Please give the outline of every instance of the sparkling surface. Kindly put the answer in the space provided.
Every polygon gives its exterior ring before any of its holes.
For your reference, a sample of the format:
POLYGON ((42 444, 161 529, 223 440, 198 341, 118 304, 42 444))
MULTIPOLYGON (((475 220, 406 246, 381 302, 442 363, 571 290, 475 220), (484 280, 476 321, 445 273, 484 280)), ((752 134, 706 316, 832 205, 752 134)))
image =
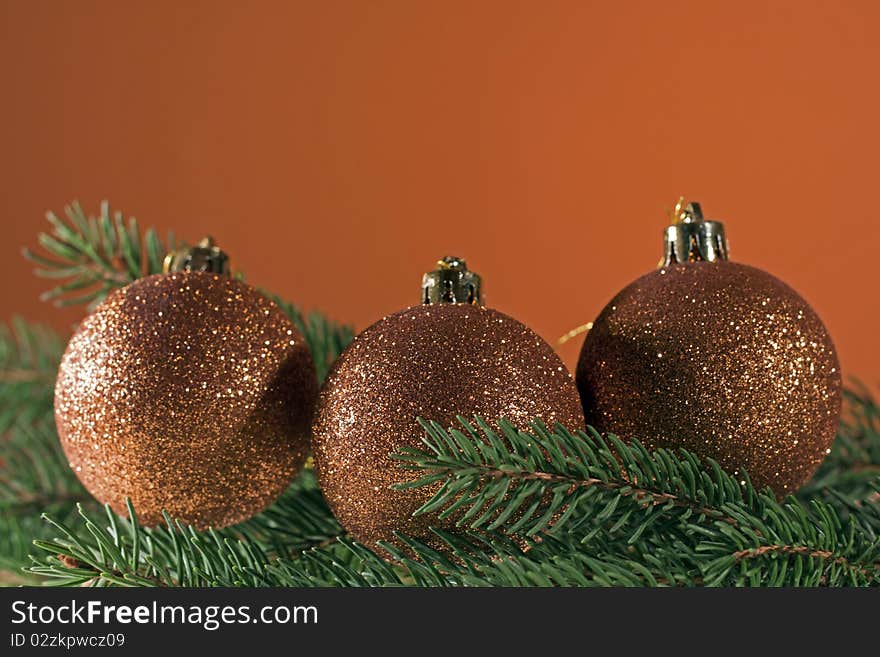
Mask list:
POLYGON ((393 541, 393 530, 428 539, 427 526, 442 524, 433 516, 410 517, 436 491, 436 487, 394 492, 392 484, 419 477, 402 469, 390 454, 404 446, 424 447, 416 417, 439 421, 444 426, 457 425, 456 415, 479 416, 491 422, 503 417, 524 428, 537 416, 549 425, 559 422, 575 431, 585 424, 573 378, 548 344, 521 323, 495 310, 464 304, 419 305, 382 319, 359 335, 338 360, 322 391, 315 423, 313 447, 320 484, 338 520, 357 538, 368 545, 379 539, 393 541))
POLYGON ((55 410, 59 435, 71 467, 93 496, 124 514, 126 496, 131 498, 140 520, 147 525, 161 523, 161 509, 198 528, 221 527, 246 519, 270 504, 285 488, 306 457, 310 421, 317 393, 315 370, 303 337, 275 304, 241 281, 209 273, 185 272, 145 277, 112 294, 96 311, 84 320, 66 348, 56 385, 55 410))
POLYGON ((703 457, 715 458, 727 471, 738 474, 745 468, 756 487, 770 486, 779 496, 795 491, 810 478, 827 453, 835 435, 841 409, 841 376, 838 360, 830 338, 819 317, 797 293, 776 278, 756 268, 729 262, 696 262, 666 267, 640 278, 620 292, 602 312, 586 338, 577 369, 577 382, 582 396, 587 422, 602 432, 612 432, 625 439, 637 438, 650 449, 684 447, 703 457))

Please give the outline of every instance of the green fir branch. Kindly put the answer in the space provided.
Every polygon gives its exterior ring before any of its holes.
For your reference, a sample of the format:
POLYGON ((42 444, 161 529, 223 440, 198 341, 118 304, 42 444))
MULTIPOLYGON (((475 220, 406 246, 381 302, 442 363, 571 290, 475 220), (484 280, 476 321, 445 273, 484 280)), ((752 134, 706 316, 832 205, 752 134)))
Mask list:
POLYGON ((0 470, 0 502, 6 510, 23 507, 41 509, 48 506, 69 505, 87 498, 87 494, 70 468, 66 457, 61 449, 54 427, 49 421, 34 425, 15 425, 4 437, 0 445, 0 463, 4 466, 0 470))
POLYGON ((637 440, 628 445, 612 435, 604 438, 594 431, 573 434, 561 427, 552 432, 538 422, 531 432, 522 432, 501 420, 499 433, 480 419, 474 425, 460 417, 461 429, 446 430, 435 423, 423 422, 426 450, 407 449, 396 455, 404 468, 424 473, 419 479, 398 486, 399 490, 441 483, 439 490, 417 512, 455 518, 458 526, 473 530, 498 531, 530 537, 578 537, 585 553, 608 560, 625 554, 629 568, 635 563, 656 568, 658 559, 677 564, 672 580, 710 585, 836 585, 880 583, 880 547, 874 525, 817 499, 806 506, 791 497, 779 503, 769 491, 755 491, 746 475, 743 483, 725 472, 712 460, 703 461, 683 450, 677 454, 662 449, 650 454, 637 440))
POLYGON ((648 565, 628 557, 626 553, 601 557, 587 553, 576 544, 554 540, 539 544, 517 543, 499 534, 471 532, 455 535, 435 529, 432 543, 441 549, 397 533, 397 539, 405 548, 383 543, 384 549, 391 555, 390 560, 378 556, 363 546, 348 539, 341 539, 333 545, 307 551, 297 560, 281 559, 268 566, 266 575, 271 586, 313 587, 342 586, 348 587, 407 586, 433 587, 540 586, 679 586, 700 584, 701 580, 690 577, 684 565, 656 563, 648 565))
POLYGON ((103 514, 90 513, 81 505, 77 506, 78 516, 74 524, 67 524, 47 515, 43 517, 55 530, 55 538, 34 541, 35 546, 51 555, 40 559, 33 556, 28 572, 46 579, 49 583, 65 586, 259 586, 267 584, 265 573, 269 564, 278 559, 290 557, 309 547, 331 544, 343 532, 318 491, 312 472, 305 472, 272 507, 250 520, 227 529, 199 532, 167 516, 165 525, 146 529, 139 524, 133 507, 129 504, 127 519, 119 517, 106 507, 103 514))
POLYGON ((78 501, 87 503, 91 498, 82 487, 69 467, 54 430, 53 413, 54 381, 63 346, 61 338, 50 328, 15 318, 8 325, 0 325, 0 583, 23 583, 19 574, 22 565, 27 563, 33 540, 50 536, 53 530, 40 520, 40 514, 45 511, 67 520, 78 501))
POLYGON ((51 416, 54 381, 63 346, 61 339, 49 328, 39 324, 29 323, 20 318, 13 318, 9 325, 0 324, 0 435, 5 434, 14 423, 29 424, 42 420, 47 416, 51 416))
POLYGON ((92 308, 102 301, 112 290, 122 287, 143 276, 160 273, 166 252, 179 248, 172 233, 163 242, 152 227, 142 234, 135 217, 126 219, 121 211, 111 211, 107 201, 102 201, 98 216, 87 215, 77 201, 65 207, 66 222, 50 211, 46 215, 51 227, 50 232, 40 234, 37 239, 44 252, 24 248, 23 255, 36 265, 35 276, 61 281, 42 295, 42 299, 53 302, 58 306, 86 304, 92 308))
MULTIPOLYGON (((83 513, 77 531, 61 527, 62 538, 36 544, 55 556, 36 562, 29 571, 62 583, 100 585, 301 586, 858 586, 880 584, 880 545, 874 522, 864 520, 865 514, 880 517, 878 505, 868 502, 859 516, 842 517, 830 504, 815 499, 807 506, 790 497, 781 502, 689 454, 653 453, 593 434, 550 431, 536 423, 533 432, 517 431, 502 421, 500 433, 482 422, 462 423, 462 430, 446 430, 426 422, 425 451, 408 450, 398 455, 405 466, 424 473, 421 485, 449 479, 422 512, 455 507, 463 529, 456 535, 434 530, 440 546, 399 535, 397 544, 381 544, 390 560, 339 534, 308 535, 314 546, 302 552, 266 549, 267 539, 233 531, 196 533, 168 520, 168 527, 145 530, 123 520, 105 521, 105 528, 83 513), (512 480, 499 505, 496 484, 503 479, 512 480), (132 556, 134 545, 144 546, 136 561, 132 556), (463 479, 481 485, 455 487, 463 479), (560 498, 557 491, 564 481, 567 493, 560 498), (70 536, 92 536, 87 541, 70 536)), ((280 521, 301 506, 301 497, 277 513, 280 521)), ((301 490, 315 490, 313 478, 301 490)))
MULTIPOLYGON (((41 513, 50 513, 68 522, 77 503, 82 503, 93 509, 96 505, 74 475, 61 449, 50 418, 39 422, 14 423, 0 439, 0 570, 8 574, 17 572, 28 560, 33 540, 51 537, 54 530, 39 519, 41 513)), ((0 581, 15 579, 0 576, 0 581)))
POLYGON ((872 499, 876 502, 880 497, 876 494, 880 487, 880 407, 867 388, 858 382, 853 382, 843 391, 844 405, 840 426, 831 452, 810 482, 799 491, 798 497, 805 501, 819 496, 841 509, 858 505, 862 501, 872 499))

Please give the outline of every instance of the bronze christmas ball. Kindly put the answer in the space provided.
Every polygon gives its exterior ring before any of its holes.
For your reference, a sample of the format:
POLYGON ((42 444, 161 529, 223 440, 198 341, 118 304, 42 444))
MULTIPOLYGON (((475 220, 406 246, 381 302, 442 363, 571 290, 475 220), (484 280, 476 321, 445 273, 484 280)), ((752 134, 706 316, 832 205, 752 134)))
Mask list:
POLYGON ((420 417, 449 426, 458 425, 456 416, 480 416, 491 423, 502 417, 525 429, 537 417, 550 426, 558 422, 575 431, 585 425, 573 378, 550 346, 529 328, 498 311, 467 303, 439 303, 412 307, 382 319, 359 334, 333 367, 319 398, 312 443, 320 485, 336 517, 355 538, 372 547, 379 540, 394 542, 394 530, 432 543, 428 526, 453 527, 452 521, 439 522, 434 514, 412 517, 413 512, 431 497, 439 486, 397 491, 390 488, 396 483, 418 479, 420 474, 404 470, 390 455, 405 446, 421 448, 423 431, 415 419, 420 417))
POLYGON ((125 497, 130 498, 142 524, 160 524, 163 511, 199 529, 223 527, 249 518, 275 500, 287 486, 306 457, 310 422, 318 392, 314 365, 302 335, 274 303, 243 282, 217 274, 187 271, 145 277, 112 294, 80 324, 64 355, 55 386, 55 415, 62 446, 76 475, 99 501, 110 504, 117 513, 125 513, 125 497))
POLYGON ((837 356, 826 328, 811 307, 792 288, 760 269, 719 259, 715 261, 672 262, 627 286, 605 307, 587 335, 575 373, 587 422, 601 432, 611 432, 625 439, 637 438, 649 448, 685 448, 704 458, 714 458, 728 472, 740 474, 744 468, 757 488, 768 486, 779 496, 794 492, 811 477, 830 449, 837 428, 841 406, 841 375, 837 356))

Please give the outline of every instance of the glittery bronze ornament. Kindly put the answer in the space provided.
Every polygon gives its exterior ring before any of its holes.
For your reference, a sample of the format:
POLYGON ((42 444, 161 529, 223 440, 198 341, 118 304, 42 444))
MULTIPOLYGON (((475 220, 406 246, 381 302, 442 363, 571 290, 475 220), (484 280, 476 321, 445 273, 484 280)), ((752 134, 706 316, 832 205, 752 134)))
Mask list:
POLYGON ((225 271, 225 260, 201 260, 212 246, 204 245, 192 250, 193 264, 206 271, 182 271, 145 277, 112 294, 82 322, 65 351, 56 384, 55 413, 60 440, 72 468, 89 491, 98 499, 124 514, 126 497, 130 498, 141 522, 150 525, 162 522, 161 510, 199 529, 226 526, 250 517, 268 505, 284 490, 307 456, 309 426, 317 392, 315 369, 302 335, 274 303, 243 282, 209 270, 225 271))
POLYGON ((703 220, 697 203, 677 208, 675 222, 666 231, 666 255, 659 269, 628 285, 604 308, 586 337, 576 371, 587 422, 602 432, 611 432, 625 439, 637 438, 649 448, 685 448, 700 456, 716 459, 724 469, 738 474, 745 468, 756 487, 769 486, 778 496, 794 492, 811 477, 828 452, 835 435, 841 409, 841 378, 838 360, 827 330, 811 307, 790 287, 761 269, 729 262, 722 224, 703 220))
POLYGON ((575 431, 584 424, 577 391, 570 373, 548 344, 522 323, 480 304, 479 280, 459 259, 446 258, 438 270, 424 277, 423 305, 411 307, 381 320, 359 334, 333 367, 319 399, 312 442, 320 485, 336 517, 354 537, 373 547, 377 540, 394 541, 394 530, 430 541, 429 525, 451 528, 451 521, 439 522, 435 515, 411 516, 437 489, 428 487, 397 492, 391 488, 393 484, 418 478, 418 474, 403 470, 391 454, 405 446, 422 447, 423 431, 415 419, 419 416, 449 426, 457 424, 456 415, 479 416, 491 422, 503 417, 524 428, 537 417, 549 425, 559 422, 575 431))

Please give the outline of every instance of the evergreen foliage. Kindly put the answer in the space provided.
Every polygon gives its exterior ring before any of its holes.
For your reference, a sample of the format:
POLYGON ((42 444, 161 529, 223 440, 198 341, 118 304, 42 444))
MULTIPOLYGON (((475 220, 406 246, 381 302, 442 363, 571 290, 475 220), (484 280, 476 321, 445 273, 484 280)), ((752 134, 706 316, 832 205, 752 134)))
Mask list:
POLYGON ((46 214, 52 231, 38 235, 38 241, 45 251, 46 255, 24 248, 25 257, 37 265, 35 276, 61 281, 41 296, 45 300, 50 300, 59 306, 86 304, 90 310, 99 303, 114 289, 125 286, 140 277, 161 272, 165 254, 179 247, 171 233, 162 241, 152 227, 142 234, 134 216, 126 220, 122 212, 110 210, 108 201, 101 202, 99 216, 87 216, 77 201, 65 207, 68 224, 52 212, 46 214))
POLYGON ((47 515, 43 518, 53 526, 56 535, 54 539, 33 541, 37 547, 54 555, 42 560, 35 560, 29 571, 61 585, 182 586, 260 586, 267 582, 264 573, 269 564, 279 559, 290 558, 310 546, 328 544, 342 532, 316 487, 313 474, 306 471, 275 504, 259 515, 232 528, 198 532, 166 516, 166 525, 154 528, 143 528, 138 524, 135 510, 129 505, 128 518, 121 518, 107 507, 103 513, 90 513, 78 504, 75 524, 61 522, 47 515))
POLYGON ((20 318, 13 318, 8 326, 0 324, 0 436, 16 424, 29 424, 43 420, 51 414, 54 383, 58 364, 63 347, 60 338, 50 328, 37 324, 30 324, 20 318))
POLYGON ((831 452, 812 479, 798 494, 803 501, 820 495, 838 506, 847 500, 861 500, 880 497, 877 493, 880 488, 880 407, 862 384, 853 383, 850 388, 844 390, 844 409, 838 433, 831 452))

